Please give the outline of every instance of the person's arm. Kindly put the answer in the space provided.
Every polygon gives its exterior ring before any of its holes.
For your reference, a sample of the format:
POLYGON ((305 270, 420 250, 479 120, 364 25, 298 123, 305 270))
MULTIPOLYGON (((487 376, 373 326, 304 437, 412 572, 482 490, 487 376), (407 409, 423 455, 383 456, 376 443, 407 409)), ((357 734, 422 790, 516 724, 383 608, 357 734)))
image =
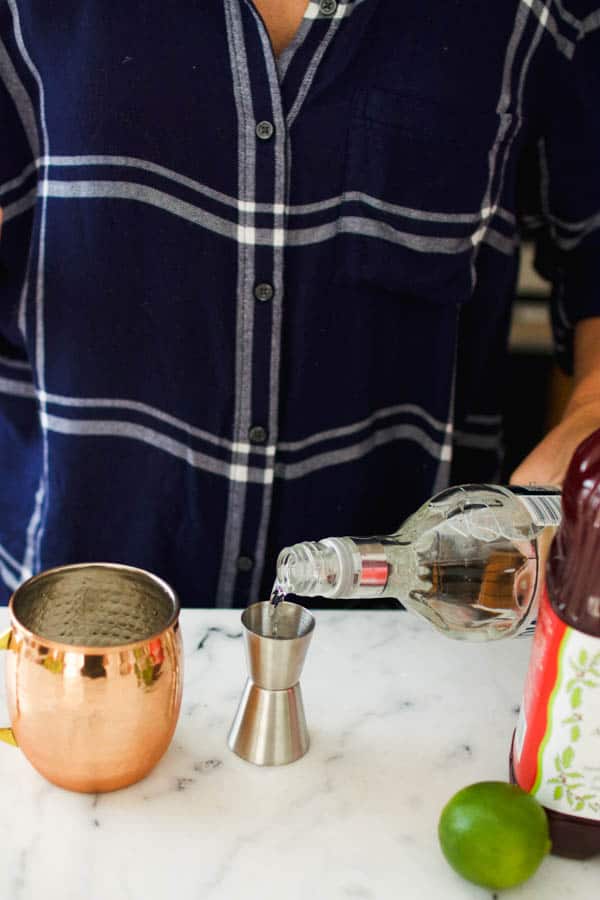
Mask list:
MULTIPOLYGON (((520 183, 523 213, 532 212, 537 241, 536 267, 553 285, 552 310, 557 361, 562 369, 573 377, 573 390, 560 421, 519 465, 511 476, 511 483, 561 484, 573 453, 579 443, 600 425, 600 118, 597 113, 600 94, 600 28, 595 26, 596 18, 590 15, 581 20, 581 32, 572 56, 559 53, 549 77, 555 79, 540 96, 547 105, 540 118, 540 131, 529 147, 520 183)), ((583 0, 579 10, 593 9, 596 0, 583 0)))
POLYGON ((572 393, 561 420, 514 471, 510 482, 517 484, 561 484, 573 453, 578 444, 593 431, 600 427, 600 316, 582 320, 575 326, 574 341, 574 384, 572 393))

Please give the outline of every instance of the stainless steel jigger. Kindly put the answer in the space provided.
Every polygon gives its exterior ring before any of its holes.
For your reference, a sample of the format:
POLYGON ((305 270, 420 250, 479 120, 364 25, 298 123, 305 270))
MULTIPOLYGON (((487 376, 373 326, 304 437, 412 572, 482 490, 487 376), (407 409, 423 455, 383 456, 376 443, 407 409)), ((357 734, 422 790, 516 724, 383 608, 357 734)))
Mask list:
POLYGON ((277 634, 273 635, 273 619, 270 602, 260 602, 249 607, 241 614, 249 677, 229 734, 228 746, 237 755, 254 764, 267 766, 291 763, 304 755, 308 751, 309 741, 299 680, 315 623, 314 617, 308 610, 292 602, 281 601, 277 608, 276 619, 277 634))

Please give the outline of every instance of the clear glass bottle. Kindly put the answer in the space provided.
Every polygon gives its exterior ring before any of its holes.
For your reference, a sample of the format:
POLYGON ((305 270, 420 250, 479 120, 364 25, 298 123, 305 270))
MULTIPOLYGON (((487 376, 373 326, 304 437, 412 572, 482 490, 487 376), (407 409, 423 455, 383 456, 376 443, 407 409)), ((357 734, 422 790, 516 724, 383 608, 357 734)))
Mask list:
POLYGON ((532 633, 547 549, 561 517, 561 496, 559 488, 536 486, 532 488, 469 484, 449 488, 426 502, 392 536, 363 538, 335 537, 315 542, 302 542, 282 550, 278 558, 274 597, 286 595, 346 599, 392 597, 417 614, 426 618, 440 631, 452 638, 483 641, 532 633))

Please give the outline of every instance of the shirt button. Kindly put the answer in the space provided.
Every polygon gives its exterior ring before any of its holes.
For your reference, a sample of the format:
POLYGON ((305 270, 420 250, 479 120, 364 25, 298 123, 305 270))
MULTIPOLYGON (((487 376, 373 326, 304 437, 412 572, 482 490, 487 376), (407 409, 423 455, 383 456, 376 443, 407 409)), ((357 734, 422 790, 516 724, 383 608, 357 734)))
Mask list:
POLYGON ((255 425, 250 428, 248 434, 249 439, 252 444, 264 444, 267 440, 268 434, 265 428, 259 425, 255 425))
POLYGON ((256 134, 259 139, 265 141, 269 140, 273 135, 275 130, 273 125, 270 121, 264 120, 259 122, 256 126, 256 134))
POLYGON ((251 571, 253 567, 254 563, 251 557, 244 556, 240 556, 237 561, 237 568, 239 572, 247 573, 251 571))
POLYGON ((273 286, 269 283, 257 283, 254 289, 254 295, 257 300, 263 302, 269 301, 273 298, 274 292, 273 286))
POLYGON ((337 4, 336 0, 321 0, 320 5, 320 10, 322 14, 329 17, 334 15, 337 9, 337 4))

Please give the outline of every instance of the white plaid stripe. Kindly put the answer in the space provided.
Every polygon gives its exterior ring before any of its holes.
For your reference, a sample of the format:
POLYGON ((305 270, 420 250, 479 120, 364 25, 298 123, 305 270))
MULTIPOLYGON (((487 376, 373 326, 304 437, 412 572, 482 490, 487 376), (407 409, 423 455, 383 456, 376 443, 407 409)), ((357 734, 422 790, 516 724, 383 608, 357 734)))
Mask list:
MULTIPOLYGON (((466 231, 464 237, 450 237, 443 234, 427 235, 393 226, 375 217, 376 207, 368 207, 374 217, 339 215, 328 223, 304 228, 259 228, 242 223, 238 225, 154 188, 129 182, 81 181, 63 181, 49 180, 40 186, 39 192, 30 192, 26 202, 18 201, 6 207, 5 216, 7 223, 18 214, 36 203, 38 196, 66 199, 108 198, 118 200, 146 203, 236 242, 240 246, 254 247, 259 246, 282 247, 286 244, 296 246, 320 243, 332 239, 341 232, 370 236, 398 244, 423 253, 461 253, 485 239, 489 232, 495 231, 490 225, 466 231)), ((514 228, 510 237, 496 231, 496 246, 501 252, 511 255, 514 249, 514 228)))
POLYGON ((14 569, 17 576, 20 580, 23 580, 23 574, 21 564, 0 544, 0 561, 14 569))
MULTIPOLYGON (((45 403, 67 406, 78 414, 70 418, 44 412, 44 424, 48 431, 82 437, 117 437, 140 441, 158 450, 169 453, 192 466, 236 482, 271 483, 275 454, 284 451, 288 457, 294 453, 303 457, 301 462, 285 464, 282 470, 276 468, 279 477, 298 477, 293 475, 308 465, 313 472, 319 468, 319 459, 329 466, 332 459, 346 460, 359 458, 377 447, 396 439, 409 439, 421 444, 425 450, 438 458, 445 458, 443 449, 447 436, 452 434, 452 424, 435 419, 425 410, 412 404, 403 404, 378 410, 368 417, 356 422, 300 439, 262 447, 242 442, 229 444, 231 462, 192 447, 191 438, 200 434, 205 438, 206 432, 185 424, 185 430, 191 440, 188 444, 157 428, 161 420, 171 424, 172 417, 156 416, 157 411, 140 404, 134 408, 155 418, 154 428, 124 419, 83 418, 83 413, 91 408, 102 409, 107 406, 124 411, 128 408, 107 400, 100 404, 92 398, 60 398, 48 393, 45 403), (439 439, 432 439, 422 427, 402 422, 403 418, 411 420, 419 419, 431 429, 441 433, 439 439), (263 466, 249 465, 249 458, 265 458, 263 466), (318 445, 339 445, 325 453, 318 445), (384 423, 391 418, 401 420, 393 425, 384 423), (313 450, 308 456, 305 451, 309 448, 313 450), (367 434, 355 439, 362 432, 367 434)), ((0 378, 0 392, 29 401, 37 398, 34 386, 26 382, 0 378)), ((486 442, 486 437, 474 432, 472 438, 475 443, 482 436, 482 447, 486 442)), ((212 435, 213 443, 223 440, 212 435)))
MULTIPOLYGON (((0 69, 3 73, 3 81, 14 103, 30 146, 34 159, 40 155, 40 137, 37 125, 36 117, 32 102, 17 72, 4 43, 0 39, 0 69)), ((16 20, 16 27, 20 35, 20 28, 16 20)))
POLYGON ((596 10, 588 15, 581 23, 581 35, 584 36, 600 28, 600 10, 596 10))
MULTIPOLYGON (((26 169, 26 173, 0 186, 0 196, 8 194, 21 187, 30 175, 46 161, 50 168, 79 167, 134 168, 157 175, 156 187, 140 184, 133 180, 95 179, 83 180, 79 179, 51 180, 47 189, 52 196, 77 197, 94 196, 144 200, 144 188, 149 192, 147 201, 161 207, 161 198, 165 197, 162 207, 177 214, 176 202, 183 203, 181 216, 192 221, 196 220, 210 228, 211 218, 204 223, 198 213, 204 210, 211 215, 202 205, 181 200, 176 194, 159 187, 163 178, 191 189, 187 179, 170 170, 155 173, 151 163, 143 160, 127 160, 121 157, 103 157, 101 162, 89 162, 87 157, 74 157, 67 163, 65 157, 49 157, 40 159, 26 169)), ((478 211, 450 212, 409 208, 357 191, 347 191, 342 194, 305 204, 270 204, 239 200, 225 195, 215 196, 196 181, 194 190, 228 207, 243 212, 296 217, 331 212, 332 217, 339 214, 339 207, 348 203, 356 203, 397 217, 442 224, 477 224, 482 218, 488 220, 496 216, 511 225, 515 224, 515 215, 500 206, 484 206, 478 211)), ((5 221, 8 221, 35 204, 39 190, 34 187, 4 206, 5 221)), ((215 232, 235 237, 230 220, 215 215, 215 232)))
MULTIPOLYGON (((302 216, 321 213, 328 210, 334 210, 346 203, 359 203, 399 217, 428 222, 473 224, 482 218, 489 219, 496 215, 511 225, 515 225, 515 217, 513 213, 499 206, 484 206, 480 211, 464 212, 443 212, 405 207, 359 191, 347 191, 334 197, 328 197, 305 204, 274 204, 243 200, 212 190, 196 181, 164 167, 155 165, 148 160, 114 156, 41 157, 25 168, 21 174, 0 186, 0 197, 21 187, 34 171, 46 164, 52 169, 79 167, 137 169, 157 176, 156 190, 163 179, 179 184, 239 212, 262 213, 271 215, 302 216)), ((33 204, 38 196, 35 188, 14 202, 26 202, 25 197, 33 204)), ((175 193, 163 189, 163 193, 176 199, 175 193)), ((99 179, 90 179, 84 183, 104 183, 99 179)), ((122 183, 136 183, 130 179, 122 179, 122 183)), ((199 204, 189 204, 200 210, 204 208, 199 204)))
POLYGON ((575 52, 575 42, 562 34, 556 20, 549 10, 550 3, 543 3, 542 0, 521 0, 534 14, 537 18, 539 22, 552 36, 556 43, 557 48, 570 60, 575 52))
POLYGON ((11 369, 17 369, 27 373, 31 374, 31 367, 29 362, 16 359, 9 358, 4 356, 0 354, 0 366, 5 366, 11 369))
POLYGON ((0 559, 0 576, 7 587, 12 591, 16 590, 23 579, 20 579, 15 576, 12 570, 8 567, 6 565, 2 559, 0 559))

